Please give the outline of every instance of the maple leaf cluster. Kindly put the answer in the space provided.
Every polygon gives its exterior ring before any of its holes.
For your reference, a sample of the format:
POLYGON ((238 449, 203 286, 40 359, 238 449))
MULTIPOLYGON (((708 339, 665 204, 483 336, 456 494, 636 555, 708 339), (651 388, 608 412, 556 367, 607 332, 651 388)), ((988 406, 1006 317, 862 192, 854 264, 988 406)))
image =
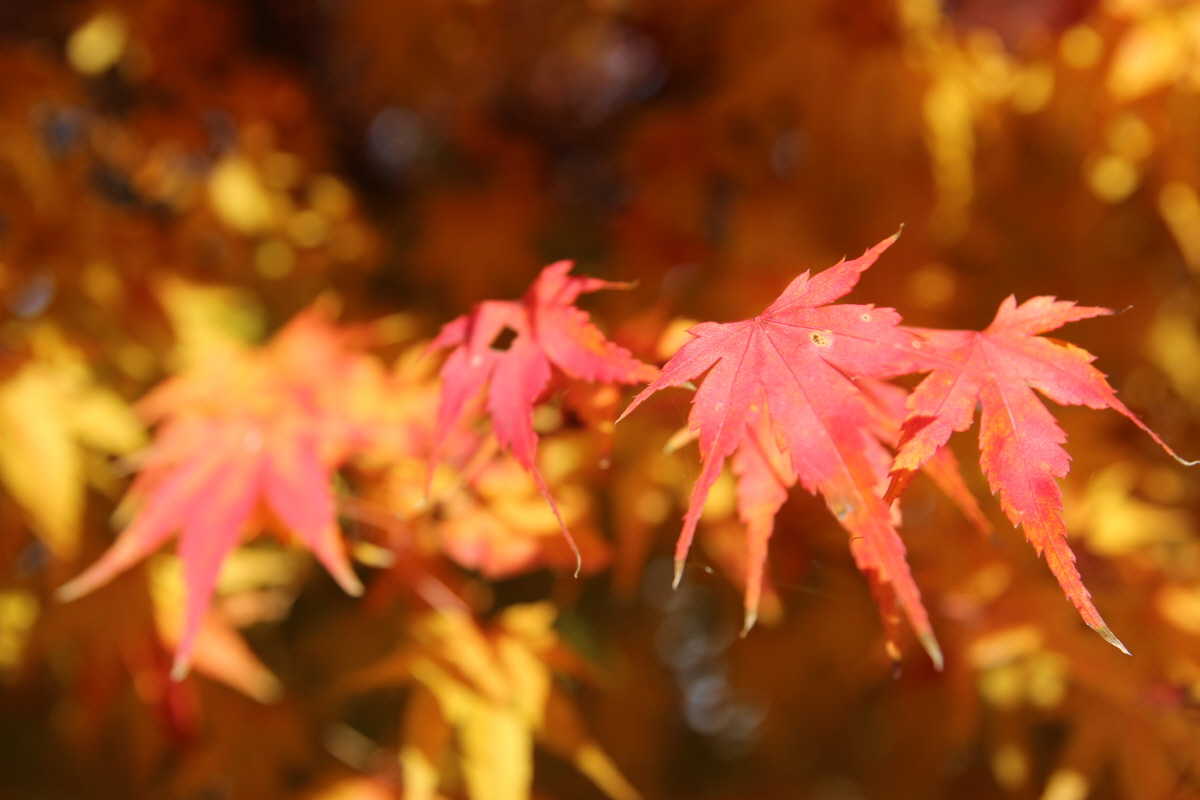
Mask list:
MULTIPOLYGON (((698 432, 702 464, 676 550, 676 585, 709 491, 730 456, 738 479, 738 512, 747 527, 750 573, 746 582, 746 629, 754 624, 773 517, 797 480, 811 492, 820 492, 831 512, 850 535, 850 549, 860 569, 868 575, 882 612, 892 656, 898 659, 897 614, 906 617, 937 668, 944 662, 889 509, 915 471, 933 460, 954 430, 964 431, 972 425, 977 400, 982 400, 981 465, 1011 522, 1021 526, 1087 624, 1120 650, 1128 652, 1103 621, 1081 581, 1066 540, 1061 493, 1055 481, 1068 473, 1064 434, 1031 390, 1032 386, 1060 404, 1115 409, 1142 427, 1174 457, 1174 453, 1119 401, 1085 350, 1037 336, 1071 321, 1112 313, 1039 296, 1018 307, 1012 296, 1003 302, 994 322, 982 333, 905 328, 895 310, 855 304, 829 305, 852 290, 861 275, 900 234, 813 277, 807 272, 794 280, 774 303, 753 319, 735 323, 704 323, 688 330, 692 337, 625 411, 625 415, 662 388, 681 385, 708 373, 693 401, 688 426, 698 432), (930 372, 908 399, 898 442, 872 429, 870 407, 894 430, 894 408, 873 401, 869 381, 912 373, 930 372), (898 448, 893 463, 879 452, 886 442, 898 448), (890 473, 888 491, 878 491, 890 473)), ((959 501, 970 516, 980 518, 970 500, 959 501)), ((956 483, 949 484, 951 497, 964 498, 956 483)))
MULTIPOLYGON (((705 376, 693 400, 688 426, 698 434, 702 464, 676 548, 675 585, 679 580, 709 491, 730 457, 737 480, 737 508, 747 530, 744 632, 755 623, 774 518, 795 483, 821 496, 850 539, 851 554, 869 579, 883 617, 890 654, 900 658, 899 619, 905 617, 938 669, 944 660, 907 559, 892 505, 916 471, 942 458, 934 477, 978 526, 988 525, 943 448, 952 433, 970 428, 977 403, 981 405, 980 464, 1010 521, 1021 526, 1087 624, 1120 650, 1128 652, 1101 618, 1080 578, 1066 536, 1058 479, 1067 475, 1065 436, 1033 389, 1063 404, 1115 409, 1139 425, 1174 457, 1174 453, 1119 400, 1084 350, 1038 336, 1068 322, 1112 313, 1039 296, 1020 306, 1010 296, 983 333, 907 328, 893 309, 833 302, 853 290, 859 278, 900 234, 817 275, 801 274, 762 314, 740 323, 700 323, 659 373, 604 337, 573 303, 582 292, 619 286, 602 280, 570 277, 570 261, 549 265, 520 302, 489 301, 444 326, 428 349, 452 349, 441 370, 442 390, 429 444, 426 495, 449 437, 470 402, 483 396, 496 441, 533 479, 576 557, 576 576, 583 561, 538 464, 532 412, 550 388, 553 367, 565 378, 604 383, 651 382, 624 411, 623 418, 655 392, 705 376), (929 373, 899 409, 902 390, 879 381, 916 372, 929 373)), ((239 354, 167 383, 142 401, 143 415, 162 424, 129 496, 141 504, 135 517, 103 559, 59 591, 64 600, 79 597, 146 556, 178 530, 189 601, 173 674, 186 673, 194 639, 224 558, 245 534, 265 526, 291 533, 311 550, 348 593, 362 592, 338 535, 332 474, 382 433, 383 421, 357 411, 376 409, 382 378, 374 363, 349 351, 336 331, 311 313, 298 317, 261 353, 239 354)))

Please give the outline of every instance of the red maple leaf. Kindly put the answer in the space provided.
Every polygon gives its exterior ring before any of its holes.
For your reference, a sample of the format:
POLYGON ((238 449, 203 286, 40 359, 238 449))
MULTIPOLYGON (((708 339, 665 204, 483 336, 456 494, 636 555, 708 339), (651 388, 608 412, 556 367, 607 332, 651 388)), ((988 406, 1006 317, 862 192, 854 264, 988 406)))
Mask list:
MULTIPOLYGON (((906 414, 906 402, 910 392, 900 387, 879 380, 863 379, 857 382, 871 413, 871 432, 887 449, 886 462, 881 472, 885 484, 893 461, 892 451, 898 446, 901 436, 901 427, 906 414)), ((942 447, 920 468, 959 509, 968 520, 984 535, 990 535, 994 529, 963 479, 958 461, 951 450, 942 447)))
MULTIPOLYGON (((774 525, 774 518, 786 500, 788 491, 795 484, 796 476, 772 436, 765 416, 760 415, 750 435, 732 456, 732 468, 737 480, 737 508, 739 518, 746 527, 747 546, 744 602, 745 610, 744 632, 756 623, 758 606, 762 595, 767 547, 774 525)), ((908 392, 900 387, 870 378, 858 378, 855 382, 868 411, 869 422, 863 446, 881 492, 887 483, 888 471, 893 459, 892 452, 898 441, 908 392)), ((951 451, 942 447, 922 469, 980 531, 986 534, 992 532, 992 527, 963 480, 957 461, 951 451)), ((891 508, 894 520, 899 518, 898 507, 891 508)))
POLYGON ((59 590, 60 599, 69 600, 93 590, 148 555, 177 533, 186 589, 185 608, 172 674, 179 678, 189 669, 195 641, 225 556, 246 536, 265 526, 294 535, 308 547, 348 593, 359 594, 363 588, 347 561, 337 525, 331 475, 353 450, 371 439, 373 426, 357 421, 353 412, 378 375, 373 363, 346 348, 335 329, 312 312, 297 317, 262 351, 237 352, 168 381, 141 401, 138 409, 149 421, 161 423, 128 496, 140 504, 136 515, 98 562, 59 590))
POLYGON ((911 395, 886 499, 891 500, 901 492, 915 470, 926 463, 955 431, 966 431, 973 423, 977 403, 982 406, 980 442, 981 466, 1011 523, 1024 526, 1026 536, 1039 554, 1044 555, 1053 574, 1086 623, 1113 645, 1128 652, 1107 626, 1093 604, 1075 566, 1075 558, 1066 541, 1061 492, 1056 479, 1067 475, 1070 458, 1062 446, 1067 437, 1034 393, 1035 389, 1058 404, 1114 409, 1132 420, 1175 458, 1180 458, 1120 401, 1102 373, 1092 366, 1093 355, 1069 343, 1038 336, 1070 322, 1113 313, 1110 309, 1080 306, 1046 296, 1036 297, 1019 306, 1012 295, 1002 303, 993 322, 984 332, 911 330, 938 364, 911 395))
POLYGON ((588 382, 633 384, 653 379, 658 370, 635 359, 627 350, 607 340, 601 331, 590 322, 587 313, 573 305, 580 294, 608 288, 626 288, 626 284, 568 275, 573 262, 560 261, 546 267, 520 301, 488 301, 478 304, 473 311, 446 324, 430 346, 430 350, 454 348, 441 369, 443 387, 429 459, 429 480, 452 428, 463 415, 466 404, 488 385, 486 409, 498 442, 532 475, 539 491, 553 511, 579 562, 578 552, 535 461, 537 441, 532 419, 535 403, 548 390, 554 366, 569 378, 588 382))
POLYGON ((897 328, 900 319, 895 310, 864 305, 825 305, 850 292, 862 274, 899 235, 881 241, 858 259, 845 261, 811 278, 807 272, 794 280, 774 303, 753 319, 727 324, 705 322, 688 330, 693 337, 665 365, 660 376, 635 398, 622 416, 627 415, 651 394, 670 386, 678 386, 708 373, 693 400, 688 427, 698 432, 702 464, 676 548, 676 584, 707 495, 730 455, 738 478, 739 514, 748 527, 749 562, 753 571, 747 580, 747 625, 752 623, 773 516, 786 498, 786 490, 797 478, 809 492, 820 492, 837 519, 850 535, 850 548, 858 566, 868 575, 883 614, 891 655, 897 657, 897 623, 902 612, 937 666, 943 659, 905 557, 905 549, 879 491, 886 467, 881 465, 879 439, 871 432, 872 418, 856 378, 883 378, 914 371, 921 366, 910 335, 897 328))

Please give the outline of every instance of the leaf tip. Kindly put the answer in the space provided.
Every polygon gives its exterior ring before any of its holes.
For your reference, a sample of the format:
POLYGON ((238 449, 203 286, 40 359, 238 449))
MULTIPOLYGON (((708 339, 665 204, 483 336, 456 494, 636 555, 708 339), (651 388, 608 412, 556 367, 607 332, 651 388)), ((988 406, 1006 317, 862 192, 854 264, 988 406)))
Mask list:
POLYGON ((116 575, 129 564, 123 564, 115 569, 110 562, 110 557, 108 553, 97 562, 80 574, 57 589, 54 593, 55 599, 59 602, 71 602, 95 590, 108 583, 116 575))
POLYGON ((573 576, 576 579, 580 578, 582 570, 582 557, 580 549, 566 526, 559 513, 556 505, 551 502, 551 506, 560 524, 561 531, 574 557, 575 565, 573 576))
POLYGON ((170 672, 170 679, 177 683, 182 681, 188 675, 191 665, 191 655, 180 652, 177 653, 170 672))
POLYGON ((922 646, 929 656, 936 670, 940 673, 944 668, 944 658, 943 653, 937 640, 932 631, 925 631, 919 634, 919 639, 922 646))
POLYGON ((342 556, 335 559, 321 559, 337 584, 349 595, 353 597, 361 597, 364 592, 364 586, 346 558, 342 556))
POLYGON ((256 679, 251 688, 253 698, 266 705, 276 704, 284 695, 284 686, 275 676, 268 673, 256 679))
POLYGON ((341 580, 339 583, 345 592, 352 597, 361 597, 364 593, 364 586, 357 576, 353 576, 352 579, 341 580))
POLYGON ((575 564, 574 577, 579 579, 582 569, 582 556, 578 546, 570 532, 555 501, 550 493, 543 476, 536 466, 530 464, 527 469, 533 477, 539 493, 547 503, 554 515, 560 527, 560 531, 574 556, 575 564))
POLYGON ((743 626, 739 635, 741 638, 745 638, 757 622, 758 611, 756 606, 754 607, 747 607, 745 610, 743 626))
POLYGON ((1095 628, 1096 632, 1109 643, 1125 654, 1131 656, 1131 653, 1125 646, 1115 635, 1107 625, 1102 625, 1095 628))
POLYGON ((672 454, 693 441, 697 439, 699 435, 697 431, 693 431, 689 428, 685 426, 670 437, 663 447, 663 453, 667 455, 672 454))
POLYGON ((85 591, 79 587, 78 581, 71 581, 57 589, 54 593, 54 597, 58 602, 63 603, 70 602, 80 597, 85 591))
POLYGON ((912 470, 904 469, 899 469, 891 473, 891 479, 888 487, 883 497, 883 502, 890 506, 904 491, 914 474, 912 470))

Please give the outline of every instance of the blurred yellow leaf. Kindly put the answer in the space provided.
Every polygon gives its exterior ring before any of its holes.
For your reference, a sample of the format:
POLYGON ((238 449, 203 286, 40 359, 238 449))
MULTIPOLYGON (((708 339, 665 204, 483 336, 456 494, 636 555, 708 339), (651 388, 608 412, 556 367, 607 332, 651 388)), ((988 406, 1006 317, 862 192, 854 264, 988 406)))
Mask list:
POLYGON ((1170 181, 1159 191, 1158 208, 1189 268, 1194 272, 1200 271, 1200 199, 1193 188, 1184 182, 1170 181))
POLYGON ((1068 662, 1062 655, 1044 648, 1042 631, 1032 625, 1023 625, 981 637, 972 644, 968 652, 970 659, 978 670, 979 691, 986 701, 997 708, 1011 709, 1025 703, 1040 708, 1053 708, 1061 702, 1066 692, 1068 673, 1068 662))
POLYGON ((33 529, 59 558, 70 559, 76 552, 86 481, 84 448, 115 455, 128 454, 145 443, 144 429, 132 410, 111 390, 96 385, 82 356, 49 327, 37 330, 32 341, 35 358, 0 385, 0 478, 14 498, 30 516, 33 529))
POLYGON ((277 217, 272 197, 255 167, 247 160, 238 156, 230 155, 222 159, 214 168, 209 178, 209 198, 214 210, 223 223, 237 232, 248 235, 261 233, 275 226, 277 217))
POLYGON ((1160 590, 1156 598, 1156 606, 1164 618, 1176 627, 1194 635, 1200 635, 1200 587, 1169 585, 1160 590))
POLYGON ((431 800, 439 796, 437 790, 439 779, 440 763, 450 744, 451 728, 444 715, 439 701, 429 689, 421 684, 414 688, 405 710, 403 737, 403 743, 400 750, 400 765, 404 778, 406 797, 410 800, 431 800))
POLYGON ((1129 553, 1146 546, 1160 542, 1182 542, 1191 536, 1192 525, 1189 515, 1182 510, 1165 508, 1132 495, 1138 480, 1138 472, 1131 464, 1117 463, 1101 471, 1092 478, 1083 502, 1075 512, 1078 533, 1086 538, 1090 550, 1101 555, 1114 556, 1129 553))
POLYGON ((1108 92, 1119 101, 1125 102, 1136 99, 1172 83, 1183 67, 1187 45, 1183 29, 1173 15, 1163 12, 1146 17, 1119 42, 1113 55, 1107 79, 1108 92))
POLYGON ((261 339, 265 328, 261 309, 249 292, 230 287, 204 286, 171 275, 159 285, 159 298, 170 319, 176 338, 173 368, 179 370, 208 362, 261 339))
POLYGON ((1065 63, 1073 68, 1083 70, 1095 66, 1103 55, 1104 45, 1103 39, 1095 29, 1085 24, 1080 24, 1068 29, 1062 36, 1059 43, 1059 52, 1065 63))
POLYGON ((1116 203, 1126 199, 1137 188, 1140 178, 1139 171, 1133 162, 1121 155, 1106 153, 1095 159, 1087 170, 1088 186, 1096 196, 1107 202, 1116 203))
POLYGON ((35 530, 59 558, 70 559, 76 551, 83 500, 83 470, 82 459, 66 417, 66 404, 52 373, 34 362, 0 387, 0 474, 7 488, 20 505, 29 512, 35 530))
POLYGON ((557 612, 549 602, 509 607, 492 625, 482 629, 468 612, 451 609, 434 610, 416 623, 413 630, 416 644, 369 670, 355 683, 362 687, 397 681, 417 683, 405 711, 404 736, 400 757, 407 798, 421 800, 435 799, 452 749, 451 732, 457 745, 458 768, 471 800, 525 800, 530 797, 535 742, 573 763, 613 800, 636 800, 639 796, 597 744, 586 734, 565 692, 555 683, 550 661, 561 647, 552 626, 557 612))
POLYGON ((38 600, 31 592, 21 589, 0 590, 0 679, 10 678, 20 665, 31 630, 38 617, 40 609, 38 600))
MULTIPOLYGON (((206 612, 197 634, 193 661, 196 671, 225 684, 262 703, 276 702, 283 693, 282 684, 262 663, 219 611, 211 608, 206 612)), ((169 650, 178 644, 182 629, 182 611, 185 601, 183 578, 178 557, 162 555, 153 560, 150 586, 158 632, 169 650)))
POLYGON ((1041 800, 1084 800, 1089 792, 1089 786, 1087 780, 1082 774, 1075 770, 1065 768, 1057 770, 1051 775, 1041 796, 1041 800))
POLYGON ((473 800, 524 800, 528 798, 532 781, 532 753, 533 739, 529 725, 514 709, 494 706, 478 700, 470 704, 469 709, 457 722, 463 754, 463 771, 469 794, 473 800))
POLYGON ((128 35, 127 23, 120 15, 110 12, 101 12, 73 32, 67 42, 67 58, 71 65, 80 72, 89 75, 96 75, 105 71, 117 63, 125 49, 128 35))
MULTIPOLYGON (((511 455, 496 452, 495 439, 477 439, 466 434, 452 447, 462 450, 448 463, 438 465, 433 474, 429 503, 424 496, 425 463, 411 456, 393 457, 386 473, 386 482, 374 500, 391 513, 414 521, 416 540, 425 551, 441 551, 461 565, 495 579, 510 577, 537 566, 564 567, 574 564, 574 555, 561 535, 559 521, 539 493, 536 483, 511 455), (436 514, 421 514, 436 507, 436 514)), ((571 528, 582 557, 585 572, 601 569, 609 560, 609 548, 597 529, 593 498, 577 477, 584 451, 583 433, 573 432, 545 438, 539 448, 538 461, 553 491, 564 522, 571 528)), ((400 444, 411 449, 419 440, 400 444)), ((423 403, 415 403, 413 409, 419 411, 423 403)))
MULTIPOLYGON (((311 800, 395 800, 395 792, 392 788, 376 779, 367 777, 354 777, 342 779, 312 795, 311 800)), ((406 798, 410 794, 406 791, 406 798)))

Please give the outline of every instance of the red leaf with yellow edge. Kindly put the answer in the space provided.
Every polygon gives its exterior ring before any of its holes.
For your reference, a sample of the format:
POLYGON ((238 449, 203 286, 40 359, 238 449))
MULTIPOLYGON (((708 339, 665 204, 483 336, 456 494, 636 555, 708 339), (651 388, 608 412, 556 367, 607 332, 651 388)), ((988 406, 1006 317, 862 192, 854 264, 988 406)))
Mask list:
POLYGON ((160 426, 128 498, 140 505, 135 516, 100 560, 58 591, 65 601, 91 591, 151 553, 178 532, 178 553, 183 566, 186 600, 172 675, 180 677, 189 669, 196 638, 224 559, 245 536, 265 527, 294 536, 307 546, 348 593, 360 594, 362 586, 349 565, 339 534, 331 483, 334 470, 371 438, 373 425, 351 413, 379 375, 375 363, 349 349, 336 329, 312 312, 299 315, 263 350, 238 352, 168 381, 141 401, 141 413, 160 426))
POLYGON ((572 305, 581 294, 608 288, 625 288, 625 284, 568 275, 573 262, 560 261, 546 267, 520 301, 485 301, 471 312, 446 324, 430 346, 430 350, 453 348, 441 371, 443 388, 429 460, 430 480, 450 431, 463 415, 466 404, 488 386, 486 406, 498 442, 532 475, 539 491, 554 512, 564 536, 575 550, 575 545, 535 461, 538 438, 532 420, 534 405, 549 385, 554 367, 570 378, 588 382, 629 384, 651 380, 658 371, 634 358, 627 350, 606 339, 584 311, 572 305))
POLYGON ((665 365, 660 376, 643 391, 623 413, 628 414, 650 395, 668 386, 678 386, 708 373, 693 400, 688 426, 698 432, 703 468, 694 488, 676 551, 676 583, 708 493, 730 455, 746 488, 739 490, 739 512, 749 523, 759 576, 748 579, 748 592, 760 584, 762 559, 773 513, 782 501, 779 486, 787 476, 770 478, 770 439, 806 490, 822 493, 828 506, 850 535, 850 548, 858 566, 868 575, 887 622, 891 654, 896 657, 894 610, 902 610, 935 664, 943 660, 918 590, 905 559, 905 549, 879 493, 878 444, 870 432, 870 415, 855 379, 862 377, 889 377, 920 368, 910 335, 898 330, 899 316, 894 310, 866 305, 826 305, 852 291, 860 276, 897 237, 880 242, 858 259, 843 262, 815 276, 801 274, 767 310, 750 320, 725 324, 705 322, 688 330, 693 337, 665 365))
POLYGON ((1067 437, 1033 390, 1060 404, 1114 409, 1133 421, 1175 458, 1174 452, 1118 399, 1102 373, 1092 366, 1093 355, 1071 344, 1039 336, 1070 322, 1113 313, 1108 308, 1084 307, 1045 296, 1036 297, 1019 306, 1012 295, 1002 303, 993 322, 983 332, 914 330, 938 364, 907 400, 908 410, 887 496, 890 500, 901 492, 915 470, 927 463, 954 431, 966 431, 973 422, 977 403, 982 407, 980 436, 981 466, 1011 523, 1024 527, 1027 538, 1040 555, 1044 555, 1053 574, 1086 623, 1113 645, 1128 652, 1101 618, 1080 578, 1062 517, 1062 494, 1056 479, 1067 475, 1070 457, 1062 446, 1067 437))

